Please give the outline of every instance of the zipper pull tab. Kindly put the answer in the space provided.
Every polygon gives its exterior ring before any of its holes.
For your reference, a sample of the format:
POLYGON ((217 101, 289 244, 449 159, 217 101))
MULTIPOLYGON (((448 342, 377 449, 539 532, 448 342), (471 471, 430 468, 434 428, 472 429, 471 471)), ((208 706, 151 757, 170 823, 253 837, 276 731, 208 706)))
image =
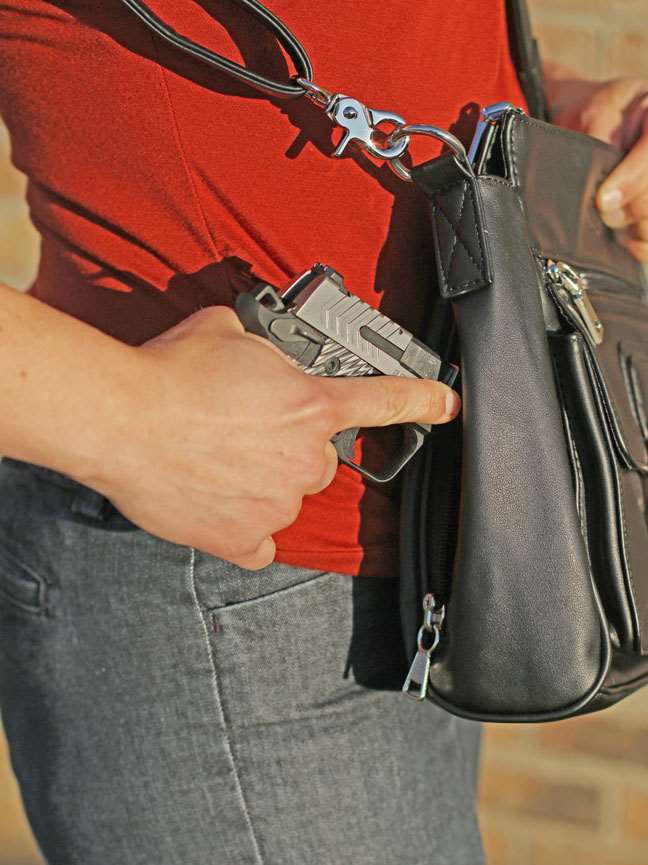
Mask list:
POLYGON ((576 280, 570 276, 564 275, 564 284, 585 325, 592 340, 595 345, 601 344, 603 340, 603 326, 587 294, 583 280, 579 278, 576 280))
POLYGON ((547 272, 552 282, 566 291, 579 319, 591 341, 595 345, 599 345, 603 342, 604 334, 604 328, 588 296, 585 280, 575 270, 565 263, 547 260, 547 272))
POLYGON ((437 608, 434 594, 428 593, 424 596, 423 603, 424 617, 422 625, 418 632, 417 639, 418 650, 402 688, 403 693, 412 698, 420 701, 425 700, 431 666, 431 656, 439 644, 441 633, 441 629, 445 616, 445 606, 443 605, 437 608))

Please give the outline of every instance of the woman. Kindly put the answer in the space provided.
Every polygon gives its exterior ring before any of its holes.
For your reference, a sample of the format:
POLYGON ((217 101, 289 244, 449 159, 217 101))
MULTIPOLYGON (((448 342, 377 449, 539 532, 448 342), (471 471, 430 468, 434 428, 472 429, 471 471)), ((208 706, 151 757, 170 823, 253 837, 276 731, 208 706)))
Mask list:
MULTIPOLYGON (((43 239, 39 274, 26 296, 3 287, 0 298, 2 400, 0 485, 1 696, 3 716, 28 816, 46 858, 53 865, 238 863, 415 865, 425 862, 477 865, 483 860, 475 807, 479 727, 398 695, 406 665, 398 623, 397 486, 371 486, 337 460, 329 439, 339 429, 414 421, 446 423, 460 411, 458 395, 440 383, 391 379, 326 381, 305 376, 263 339, 245 333, 229 306, 259 278, 280 285, 318 259, 337 268, 353 292, 416 331, 432 271, 422 201, 409 185, 357 153, 333 162, 330 121, 306 99, 283 102, 266 98, 163 44, 117 0, 11 0, 0 7, 0 109, 11 133, 14 163, 29 176, 30 214, 43 239)), ((509 54, 504 4, 491 0, 470 4, 392 2, 368 10, 337 0, 319 7, 274 0, 273 9, 313 51, 318 83, 361 97, 367 104, 469 134, 477 104, 524 101, 509 54)), ((589 83, 549 66, 546 82, 555 120, 633 149, 598 193, 603 216, 640 258, 648 248, 648 84, 638 81, 589 83)), ((278 80, 289 76, 284 57, 259 21, 231 1, 174 5, 158 0, 150 6, 179 31, 278 80)))

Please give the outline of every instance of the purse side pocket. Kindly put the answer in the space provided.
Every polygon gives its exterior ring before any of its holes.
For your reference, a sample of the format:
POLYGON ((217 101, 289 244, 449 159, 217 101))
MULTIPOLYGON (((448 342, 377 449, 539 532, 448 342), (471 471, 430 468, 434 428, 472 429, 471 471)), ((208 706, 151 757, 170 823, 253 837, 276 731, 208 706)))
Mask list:
POLYGON ((560 333, 549 335, 561 398, 572 429, 578 461, 584 466, 585 485, 583 507, 587 515, 587 537, 593 572, 601 593, 615 644, 624 652, 648 654, 648 581, 645 577, 645 564, 648 557, 648 525, 646 519, 646 497, 648 490, 646 399, 648 380, 648 309, 643 298, 629 294, 621 284, 609 278, 606 282, 607 290, 592 291, 588 293, 603 327, 601 342, 595 345, 567 322, 560 333))

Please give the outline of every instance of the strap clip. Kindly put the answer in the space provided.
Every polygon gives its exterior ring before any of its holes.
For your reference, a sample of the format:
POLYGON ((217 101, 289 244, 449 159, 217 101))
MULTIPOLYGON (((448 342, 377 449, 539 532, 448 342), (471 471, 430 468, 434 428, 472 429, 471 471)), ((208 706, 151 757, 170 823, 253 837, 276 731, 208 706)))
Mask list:
POLYGON ((327 115, 334 124, 343 128, 345 132, 333 155, 340 158, 353 141, 375 158, 389 160, 395 159, 404 153, 409 143, 409 137, 405 135, 393 142, 389 142, 389 136, 378 128, 382 123, 389 123, 400 129, 405 125, 405 120, 399 114, 369 108, 365 104, 354 98, 340 93, 335 94, 304 78, 296 78, 297 83, 303 87, 307 96, 325 111, 327 115))

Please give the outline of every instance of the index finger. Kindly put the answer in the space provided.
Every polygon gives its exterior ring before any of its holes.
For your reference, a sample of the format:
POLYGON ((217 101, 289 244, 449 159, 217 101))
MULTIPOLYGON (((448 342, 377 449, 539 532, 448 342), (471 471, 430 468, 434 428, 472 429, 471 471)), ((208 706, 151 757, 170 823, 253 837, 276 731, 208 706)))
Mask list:
POLYGON ((335 428, 332 432, 354 427, 377 427, 409 422, 437 424, 450 421, 457 415, 461 407, 461 401, 457 393, 443 383, 431 380, 379 375, 365 377, 320 379, 322 385, 332 400, 335 428))

